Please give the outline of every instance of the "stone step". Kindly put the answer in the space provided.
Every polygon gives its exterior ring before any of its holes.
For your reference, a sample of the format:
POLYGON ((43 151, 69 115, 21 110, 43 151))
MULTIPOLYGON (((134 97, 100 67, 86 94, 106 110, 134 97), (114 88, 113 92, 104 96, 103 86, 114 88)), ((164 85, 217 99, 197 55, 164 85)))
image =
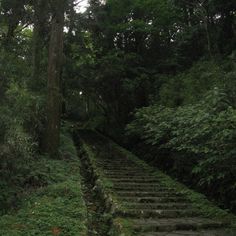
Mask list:
POLYGON ((234 236, 236 235, 236 231, 234 232, 230 230, 226 229, 219 229, 217 230, 205 230, 191 231, 193 230, 185 231, 181 231, 163 232, 147 232, 139 234, 137 235, 142 236, 234 236))
POLYGON ((113 165, 113 167, 115 163, 115 165, 128 166, 138 166, 133 162, 131 161, 126 159, 122 160, 118 159, 115 160, 109 159, 110 160, 98 159, 96 160, 96 164, 103 165, 103 166, 108 165, 113 165))
POLYGON ((176 192, 178 191, 174 188, 167 187, 160 183, 159 182, 155 183, 144 183, 130 182, 126 183, 126 182, 121 183, 123 182, 116 183, 117 181, 109 178, 109 180, 113 182, 114 189, 118 190, 120 189, 124 190, 122 189, 142 189, 144 190, 148 188, 159 189, 157 190, 164 191, 176 192))
POLYGON ((116 179, 129 180, 137 181, 138 180, 145 180, 145 181, 150 179, 151 180, 155 180, 162 181, 163 179, 155 177, 156 176, 152 176, 147 174, 142 174, 138 173, 134 174, 133 172, 133 174, 127 173, 112 173, 111 171, 111 173, 104 171, 103 172, 104 174, 110 178, 116 179))
POLYGON ((110 178, 112 177, 108 178, 115 183, 119 184, 119 183, 123 184, 121 183, 134 183, 138 184, 147 183, 153 183, 160 184, 160 186, 162 186, 166 186, 163 184, 161 185, 161 184, 160 180, 157 179, 152 177, 148 178, 150 177, 138 178, 110 178))
POLYGON ((183 231, 188 230, 195 230, 193 231, 204 229, 215 229, 228 226, 226 223, 215 221, 209 219, 196 217, 182 217, 184 218, 162 219, 157 219, 159 220, 151 219, 138 219, 132 220, 135 226, 134 227, 137 232, 167 232, 181 230, 183 231))
POLYGON ((135 191, 116 191, 116 193, 118 196, 125 197, 157 197, 183 197, 183 194, 175 192, 153 191, 139 191, 133 190, 135 191))
POLYGON ((188 209, 192 208, 192 205, 189 203, 173 203, 169 202, 171 203, 128 203, 124 204, 125 208, 128 209, 154 209, 152 210, 161 209, 188 209))
POLYGON ((136 170, 122 169, 118 169, 114 170, 107 168, 109 169, 103 168, 102 167, 103 172, 107 174, 120 175, 126 175, 131 176, 135 175, 136 177, 136 175, 147 176, 152 176, 148 173, 142 171, 144 170, 136 170))
MULTIPOLYGON (((110 178, 105 175, 104 176, 112 182, 113 182, 113 186, 119 186, 124 187, 122 186, 127 185, 127 188, 131 187, 129 188, 135 189, 135 187, 140 188, 141 188, 141 185, 145 185, 148 186, 155 188, 159 188, 163 189, 164 188, 168 188, 164 183, 159 181, 155 179, 148 179, 150 180, 140 179, 132 180, 126 179, 122 179, 110 178), (134 186, 134 187, 130 186, 132 183, 134 186)), ((143 187, 144 189, 146 188, 144 187, 143 187)))
POLYGON ((132 168, 132 167, 137 168, 137 167, 141 168, 142 167, 138 166, 134 163, 126 160, 122 161, 104 161, 106 162, 99 160, 101 161, 96 160, 96 165, 100 165, 106 167, 111 167, 113 168, 118 167, 127 168, 125 167, 132 168))
POLYGON ((170 210, 164 210, 158 209, 160 210, 146 209, 128 209, 126 210, 118 210, 116 213, 117 216, 121 217, 140 218, 168 218, 187 217, 196 217, 202 215, 198 212, 193 210, 174 210, 176 209, 170 210))
POLYGON ((109 160, 105 160, 105 161, 102 159, 98 159, 97 158, 96 163, 106 165, 119 164, 124 167, 131 166, 136 166, 136 167, 138 166, 144 168, 146 167, 143 167, 145 166, 139 165, 131 160, 129 159, 123 159, 109 160))
POLYGON ((144 192, 150 191, 154 191, 158 192, 162 191, 164 192, 169 191, 167 192, 175 194, 176 192, 176 190, 163 187, 159 185, 152 185, 148 186, 150 185, 142 186, 116 186, 118 185, 114 186, 113 184, 113 189, 116 191, 146 191, 144 192))
POLYGON ((97 167, 98 166, 101 166, 105 168, 140 168, 140 167, 132 163, 126 162, 112 162, 103 164, 102 162, 96 162, 97 167))
POLYGON ((178 192, 174 189, 169 188, 165 187, 160 187, 160 185, 145 184, 147 185, 140 186, 138 185, 134 186, 118 185, 113 185, 113 189, 116 191, 123 191, 121 190, 132 191, 134 190, 139 191, 162 191, 166 192, 167 191, 171 193, 175 193, 178 192))
POLYGON ((190 202, 186 199, 182 197, 135 197, 137 196, 131 197, 122 197, 118 196, 117 198, 121 200, 122 201, 137 203, 174 203, 188 203, 190 202))
POLYGON ((127 172, 132 174, 133 173, 143 173, 143 170, 138 168, 114 168, 103 166, 99 166, 97 167, 102 168, 104 172, 109 172, 110 174, 110 172, 115 174, 118 173, 127 173, 127 172))
POLYGON ((133 164, 125 163, 114 163, 106 164, 96 163, 97 166, 102 166, 104 168, 111 168, 115 170, 118 169, 142 169, 143 171, 143 168, 139 166, 133 164))
POLYGON ((130 175, 130 173, 125 174, 121 173, 123 174, 104 173, 104 174, 107 178, 116 179, 129 180, 133 180, 133 182, 136 182, 138 180, 145 180, 145 181, 150 179, 151 181, 154 180, 158 180, 159 182, 162 181, 157 179, 157 178, 151 176, 140 174, 136 174, 130 175))
POLYGON ((129 163, 125 162, 126 163, 120 162, 122 163, 114 162, 106 163, 104 164, 100 162, 96 162, 97 167, 98 166, 101 166, 105 168, 112 168, 114 169, 119 168, 123 169, 126 168, 133 169, 131 168, 136 168, 143 169, 143 168, 134 164, 129 163))

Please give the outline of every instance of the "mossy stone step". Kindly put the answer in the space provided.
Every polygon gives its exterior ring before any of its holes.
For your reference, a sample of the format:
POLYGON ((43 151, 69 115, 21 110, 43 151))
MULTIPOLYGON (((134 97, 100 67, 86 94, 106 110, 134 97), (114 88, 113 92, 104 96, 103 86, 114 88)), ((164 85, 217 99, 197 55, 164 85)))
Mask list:
POLYGON ((191 210, 178 210, 174 209, 170 210, 156 209, 129 209, 125 210, 118 210, 116 213, 117 216, 122 217, 141 218, 168 218, 187 217, 195 217, 200 216, 202 215, 198 212, 190 209, 191 210))
POLYGON ((153 210, 160 209, 192 209, 192 204, 186 203, 127 203, 123 205, 127 209, 155 209, 153 210))
MULTIPOLYGON (((103 172, 109 174, 116 174, 121 176, 122 175, 130 176, 132 175, 136 175, 136 176, 141 174, 141 176, 144 175, 150 175, 146 173, 144 173, 142 169, 116 169, 116 170, 109 168, 103 168, 103 172)), ((100 168, 102 167, 97 167, 100 168)))
POLYGON ((96 161, 97 164, 101 164, 105 166, 106 165, 110 165, 114 164, 122 166, 130 165, 128 166, 134 165, 132 166, 137 166, 133 161, 126 159, 109 159, 97 158, 96 161))
POLYGON ((155 176, 142 175, 136 176, 130 175, 125 176, 117 174, 112 173, 110 174, 106 174, 110 179, 110 180, 118 182, 129 183, 134 183, 132 184, 139 183, 156 183, 154 182, 158 183, 163 182, 161 178, 160 179, 155 177, 155 176))
POLYGON ((160 181, 164 179, 162 178, 158 178, 155 176, 150 175, 145 173, 139 172, 134 173, 126 172, 121 172, 113 173, 115 172, 105 171, 103 169, 103 173, 107 175, 108 177, 113 178, 125 179, 140 180, 158 180, 160 181))
POLYGON ((104 172, 103 173, 106 177, 111 179, 114 180, 119 180, 131 183, 137 183, 138 181, 142 181, 141 183, 150 183, 160 182, 164 183, 163 179, 159 179, 153 176, 151 176, 143 174, 135 174, 131 175, 130 173, 125 174, 125 173, 116 174, 104 172), (151 182, 148 182, 149 181, 151 182))
POLYGON ((226 229, 219 229, 217 230, 209 230, 191 231, 182 231, 164 232, 151 232, 147 233, 147 232, 143 234, 138 234, 138 236, 234 236, 236 235, 236 231, 234 232, 230 230, 226 229))
POLYGON ((135 196, 136 197, 183 197, 183 194, 176 192, 172 192, 156 191, 140 191, 134 190, 132 191, 116 191, 116 193, 118 196, 129 197, 135 196))
MULTIPOLYGON (((126 188, 124 187, 131 188, 138 188, 138 187, 146 189, 144 188, 147 187, 154 187, 152 188, 162 187, 162 190, 167 191, 167 190, 172 191, 178 191, 175 188, 166 186, 163 182, 158 181, 157 183, 153 182, 155 183, 151 182, 152 183, 147 182, 139 183, 135 182, 125 183, 127 182, 121 183, 114 183, 114 186, 117 187, 122 187, 126 188)), ((109 177, 107 178, 112 179, 114 178, 110 178, 109 177)), ((154 180, 156 179, 152 179, 150 180, 154 180)), ((143 180, 142 178, 141 181, 143 180)))
POLYGON ((104 173, 109 174, 117 174, 117 176, 123 176, 121 175, 125 176, 123 175, 128 176, 137 176, 135 177, 142 176, 140 177, 145 176, 150 176, 150 174, 145 172, 142 171, 144 170, 124 170, 126 169, 122 170, 124 169, 119 170, 103 169, 104 173))
POLYGON ((139 167, 135 166, 130 166, 122 167, 122 165, 120 166, 116 165, 115 167, 114 164, 112 168, 112 166, 96 165, 102 167, 104 169, 108 169, 112 171, 118 171, 122 170, 125 171, 129 171, 129 170, 134 172, 135 171, 143 171, 143 169, 139 167))
POLYGON ((99 164, 103 164, 104 166, 109 165, 116 164, 117 166, 121 166, 126 167, 132 166, 141 167, 137 165, 136 164, 136 163, 129 159, 120 159, 112 160, 112 159, 108 161, 106 160, 101 159, 97 159, 96 162, 99 164))
POLYGON ((146 183, 156 183, 161 185, 159 186, 165 186, 167 185, 161 184, 161 181, 155 178, 151 177, 135 178, 116 178, 112 177, 108 178, 113 182, 118 184, 119 183, 135 183, 139 184, 146 183))
POLYGON ((175 188, 166 186, 165 184, 161 183, 157 182, 159 183, 145 183, 147 182, 142 183, 132 182, 128 183, 124 182, 125 183, 113 183, 113 186, 118 187, 136 188, 137 187, 143 188, 148 187, 152 187, 154 188, 159 187, 163 188, 160 190, 168 191, 166 190, 174 191, 176 192, 177 190, 175 188))
POLYGON ((104 149, 104 152, 103 153, 99 153, 102 155, 97 155, 96 157, 96 161, 98 162, 105 163, 103 164, 107 163, 116 162, 121 162, 119 163, 125 162, 134 163, 133 160, 128 159, 130 158, 122 157, 116 157, 118 156, 114 157, 111 152, 111 154, 108 154, 104 149), (104 153, 107 153, 108 155, 109 156, 105 156, 104 153))
POLYGON ((196 217, 182 217, 184 218, 180 218, 158 219, 159 220, 151 219, 139 219, 131 220, 135 226, 134 227, 135 231, 138 232, 151 232, 149 231, 158 232, 167 232, 181 230, 195 230, 193 231, 204 229, 211 229, 224 228, 228 226, 228 224, 223 222, 215 221, 209 219, 196 217))
POLYGON ((135 197, 137 196, 131 197, 122 197, 118 196, 116 197, 122 201, 127 202, 145 203, 168 203, 172 202, 179 203, 189 203, 189 200, 188 200, 183 197, 135 197))
POLYGON ((164 187, 160 187, 160 185, 145 184, 147 185, 139 186, 140 185, 133 186, 117 185, 113 186, 112 188, 117 191, 125 190, 128 191, 134 191, 132 190, 141 191, 162 191, 166 192, 167 191, 171 193, 176 193, 176 190, 164 187))
POLYGON ((105 168, 121 169, 129 168, 128 169, 132 168, 136 168, 143 169, 142 167, 138 167, 137 165, 126 163, 115 163, 107 164, 103 164, 99 162, 100 163, 95 164, 98 166, 103 166, 105 168))
POLYGON ((128 161, 124 159, 123 161, 110 161, 96 160, 96 164, 99 165, 101 165, 109 167, 109 166, 112 167, 130 167, 130 168, 134 167, 138 167, 134 162, 128 161))

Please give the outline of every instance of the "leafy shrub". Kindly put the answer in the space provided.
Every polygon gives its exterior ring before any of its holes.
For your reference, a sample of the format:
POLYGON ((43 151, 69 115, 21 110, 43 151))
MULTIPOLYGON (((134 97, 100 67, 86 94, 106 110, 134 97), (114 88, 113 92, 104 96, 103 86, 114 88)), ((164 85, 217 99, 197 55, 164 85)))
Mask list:
POLYGON ((80 165, 79 160, 70 161, 62 160, 53 160, 42 158, 35 163, 34 170, 44 174, 44 179, 47 185, 32 192, 22 195, 22 202, 21 206, 16 212, 0 217, 0 235, 12 236, 35 235, 49 236, 50 235, 86 235, 86 228, 85 224, 86 216, 86 207, 82 197, 82 194, 80 182, 80 165))
POLYGON ((17 196, 16 198, 17 192, 21 189, 24 184, 25 178, 30 172, 30 164, 33 160, 34 148, 35 145, 30 136, 24 131, 22 127, 18 125, 10 126, 5 132, 4 142, 0 146, 0 175, 1 183, 3 192, 1 192, 0 197, 0 203, 1 209, 6 209, 12 205, 11 201, 17 201, 17 196))
POLYGON ((8 90, 6 92, 6 103, 8 107, 11 118, 7 122, 17 122, 24 127, 27 132, 31 134, 31 136, 38 140, 38 136, 42 133, 43 127, 43 121, 45 120, 44 115, 45 99, 43 96, 39 96, 29 91, 25 85, 21 86, 16 83, 11 83, 8 90))
POLYGON ((236 85, 235 77, 236 75, 236 66, 234 60, 221 60, 217 62, 211 61, 200 61, 196 63, 188 70, 175 76, 161 76, 161 85, 159 89, 158 97, 155 100, 159 103, 165 106, 172 107, 180 106, 195 103, 202 99, 208 91, 215 87, 223 88, 229 93, 229 97, 232 103, 236 105, 235 97, 236 85))
MULTIPOLYGON (((36 148, 36 143, 34 143, 32 137, 24 131, 23 127, 17 123, 11 126, 6 129, 4 140, 0 147, 1 152, 0 155, 0 188, 3 190, 0 195, 0 205, 3 213, 5 213, 8 209, 16 207, 21 201, 21 195, 23 191, 34 188, 43 187, 61 180, 62 181, 70 174, 79 170, 77 169, 71 169, 70 173, 66 173, 62 167, 60 161, 53 161, 42 156, 40 156, 35 152, 36 148)), ((77 151, 70 134, 70 124, 66 124, 62 127, 60 151, 61 158, 71 161, 77 159, 77 151)))
POLYGON ((211 190, 211 194, 218 197, 223 201, 227 199, 230 203, 232 207, 236 207, 235 203, 236 184, 235 186, 236 174, 236 163, 235 158, 236 150, 235 146, 236 138, 236 110, 230 104, 227 94, 221 90, 217 88, 210 92, 199 102, 193 105, 188 105, 176 108, 168 108, 156 105, 138 110, 136 111, 134 120, 127 128, 129 135, 140 137, 143 141, 156 147, 160 150, 167 149, 175 156, 182 155, 182 158, 187 157, 196 157, 196 164, 193 162, 192 171, 189 175, 193 175, 197 180, 197 185, 204 189, 211 190))
POLYGON ((18 196, 23 190, 23 188, 32 184, 32 186, 41 185, 43 182, 32 169, 33 164, 36 160, 36 152, 38 148, 39 135, 42 131, 43 111, 42 107, 43 99, 29 92, 24 83, 20 85, 15 82, 10 82, 5 92, 5 96, 3 101, 1 101, 0 112, 0 179, 1 179, 0 183, 2 191, 0 195, 0 208, 4 210, 16 206, 20 197, 18 196), (12 202, 16 202, 13 205, 12 202))

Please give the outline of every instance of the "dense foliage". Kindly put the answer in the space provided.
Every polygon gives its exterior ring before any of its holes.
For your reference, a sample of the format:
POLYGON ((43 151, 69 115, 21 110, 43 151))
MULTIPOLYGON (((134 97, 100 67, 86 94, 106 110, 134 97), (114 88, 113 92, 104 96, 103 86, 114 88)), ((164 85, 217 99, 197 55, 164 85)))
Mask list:
POLYGON ((191 99, 196 100, 209 90, 213 88, 212 85, 221 75, 215 62, 235 53, 235 23, 234 16, 236 7, 234 1, 228 1, 226 5, 221 1, 166 1, 160 0, 142 1, 138 0, 132 1, 121 1, 113 0, 105 1, 91 0, 88 10, 84 13, 72 16, 75 23, 69 24, 70 28, 66 40, 65 52, 67 59, 65 74, 70 78, 64 91, 68 106, 67 112, 72 118, 84 120, 85 117, 90 120, 88 124, 97 127, 120 141, 123 141, 124 127, 131 119, 130 114, 134 109, 149 105, 153 100, 158 102, 169 96, 169 106, 179 106, 183 101, 172 98, 180 93, 189 93, 191 99), (181 81, 181 75, 178 80, 175 76, 189 69, 194 65, 194 71, 190 80, 181 81), (205 67, 206 72, 210 65, 212 75, 207 77, 208 81, 204 82, 204 76, 199 80, 198 70, 205 67), (79 96, 78 90, 83 92, 83 96, 79 96), (169 80, 173 82, 165 83, 169 80))
POLYGON ((143 140, 143 142, 154 147, 152 154, 155 157, 151 160, 160 166, 163 159, 165 163, 164 167, 173 174, 188 183, 195 184, 211 196, 220 200, 228 207, 235 209, 235 198, 236 188, 235 181, 236 177, 235 148, 236 132, 235 134, 236 122, 236 110, 230 102, 229 97, 224 91, 216 87, 206 95, 199 102, 174 108, 156 105, 140 109, 135 112, 135 119, 127 128, 128 134, 136 138, 143 140))
POLYGON ((45 5, 45 1, 17 1, 13 0, 9 1, 2 0, 0 3, 0 23, 1 27, 0 34, 0 132, 0 185, 1 189, 0 198, 0 214, 4 213, 11 209, 16 208, 20 202, 22 192, 45 184, 45 182, 40 176, 41 171, 38 165, 44 150, 43 145, 47 120, 47 93, 46 80, 48 58, 47 53, 49 47, 48 40, 51 37, 50 30, 51 23, 50 18, 53 12, 52 5, 45 5), (43 7, 44 9, 40 16, 37 15, 38 7, 43 7), (37 34, 39 24, 44 33, 37 34), (39 45, 41 51, 37 50, 39 45), (32 24, 34 28, 32 31, 32 24))
POLYGON ((68 159, 65 149, 73 146, 64 129, 64 120, 77 121, 81 127, 98 129, 119 142, 128 145, 140 146, 162 165, 164 169, 204 191, 235 209, 235 148, 236 70, 236 5, 235 0, 224 1, 220 0, 90 0, 87 10, 83 12, 78 10, 82 1, 68 0, 21 0, 0 0, 0 189, 0 212, 5 213, 19 205, 22 192, 48 185, 46 173, 40 171, 46 166, 40 164, 43 158, 68 159), (131 136, 125 137, 125 126, 130 123, 128 129, 131 136))

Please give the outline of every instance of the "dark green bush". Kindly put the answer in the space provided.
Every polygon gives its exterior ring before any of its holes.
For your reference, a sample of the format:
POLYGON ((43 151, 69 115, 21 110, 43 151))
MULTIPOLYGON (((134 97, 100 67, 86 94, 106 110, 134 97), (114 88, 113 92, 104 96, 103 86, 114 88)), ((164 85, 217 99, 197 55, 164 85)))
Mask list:
POLYGON ((227 94, 221 90, 217 88, 210 92, 199 102, 193 105, 188 105, 176 108, 168 108, 156 105, 138 110, 136 111, 134 121, 128 127, 128 134, 139 137, 148 144, 157 147, 156 151, 168 150, 178 162, 182 155, 183 162, 180 164, 184 166, 184 160, 188 157, 195 157, 196 163, 192 162, 191 172, 188 176, 193 176, 197 181, 197 185, 204 190, 208 190, 213 195, 223 201, 227 199, 232 207, 236 207, 235 202, 236 187, 235 183, 236 179, 236 161, 235 157, 236 151, 235 145, 236 141, 236 110, 230 104, 227 94))
POLYGON ((28 90, 26 85, 14 82, 10 82, 5 92, 5 96, 0 105, 0 180, 1 189, 0 198, 0 207, 3 212, 8 209, 16 206, 20 196, 19 196, 25 187, 41 185, 44 183, 42 176, 34 171, 33 165, 37 160, 38 154, 37 156, 39 136, 42 131, 43 113, 43 98, 33 94, 28 90))
POLYGON ((86 235, 86 228, 85 224, 86 220, 86 207, 82 197, 82 193, 80 181, 80 164, 78 159, 69 161, 63 160, 51 160, 47 158, 41 158, 33 164, 33 170, 37 170, 37 173, 40 173, 44 175, 44 180, 48 184, 32 191, 32 190, 22 195, 22 203, 18 210, 13 212, 8 212, 8 214, 0 217, 0 235, 12 236, 35 235, 49 236, 56 232, 61 235, 86 235))
POLYGON ((235 94, 236 88, 236 66, 235 61, 227 59, 228 60, 210 61, 200 61, 194 64, 190 69, 183 72, 184 73, 179 73, 175 76, 171 75, 167 76, 162 76, 161 79, 162 83, 158 93, 157 94, 156 102, 164 106, 173 107, 196 103, 203 98, 208 91, 215 87, 221 88, 227 91, 229 100, 236 106, 235 94))

